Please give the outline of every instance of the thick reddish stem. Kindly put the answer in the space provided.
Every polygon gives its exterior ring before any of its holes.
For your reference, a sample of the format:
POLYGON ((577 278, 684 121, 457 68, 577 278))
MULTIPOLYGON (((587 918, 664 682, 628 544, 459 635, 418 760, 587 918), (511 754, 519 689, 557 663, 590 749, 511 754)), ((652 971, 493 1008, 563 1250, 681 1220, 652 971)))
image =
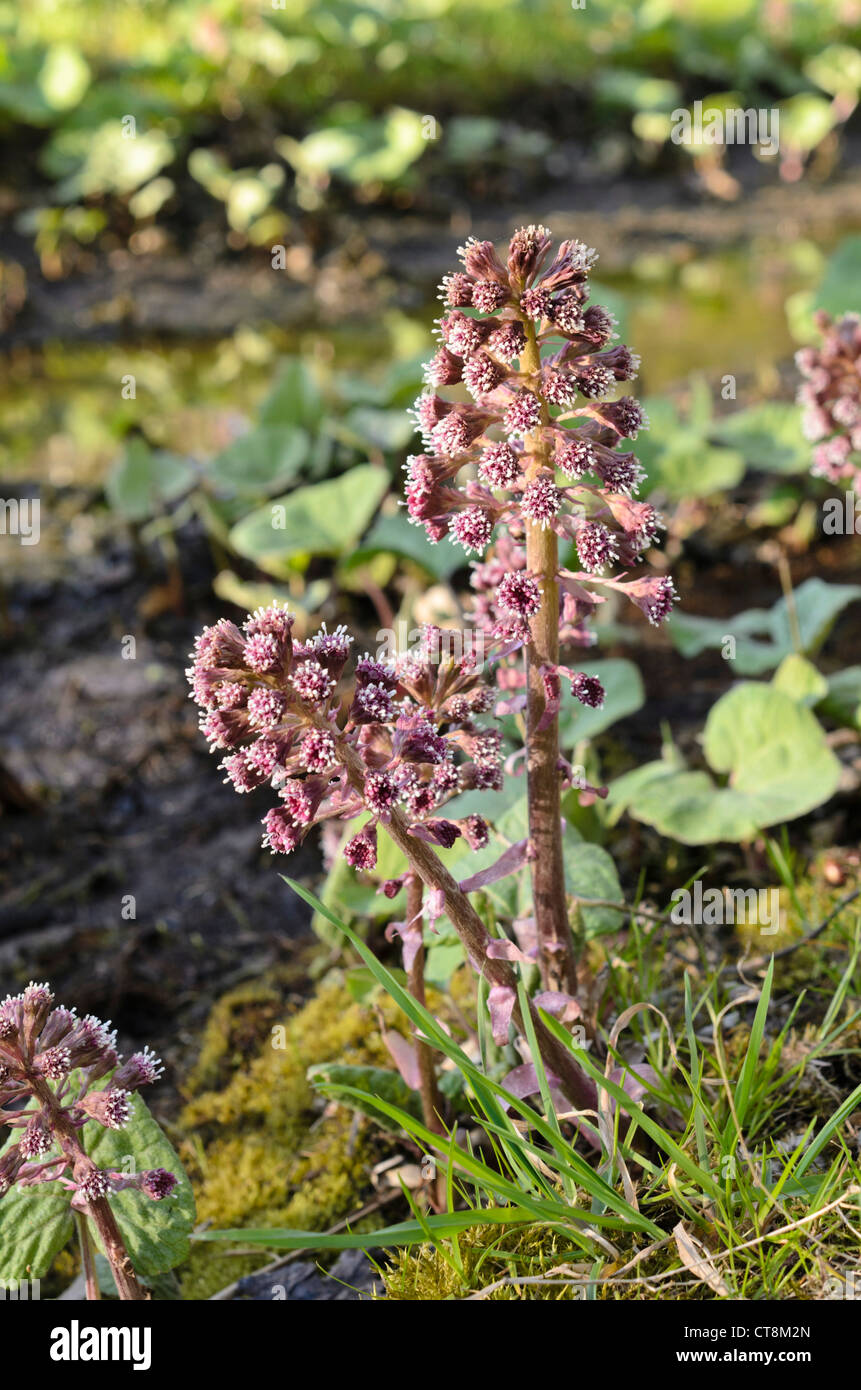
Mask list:
MULTIPOLYGON (((559 635, 558 542, 553 529, 526 522, 526 566, 541 588, 540 609, 531 621, 531 640, 527 649, 527 767, 529 835, 535 854, 532 864, 532 882, 540 967, 544 988, 575 995, 577 987, 577 973, 566 899, 560 808, 560 789, 558 719, 552 719, 543 729, 539 727, 547 703, 541 667, 555 667, 559 660, 559 635)), ((542 402, 542 421, 527 438, 528 459, 527 478, 536 476, 547 464, 547 445, 544 431, 548 418, 547 405, 542 402)), ((540 356, 533 322, 524 322, 527 343, 520 364, 539 386, 540 356)))
MULTIPOLYGON (((84 1219, 90 1220, 98 1233, 106 1257, 110 1265, 120 1299, 126 1301, 147 1301, 149 1293, 139 1284, 107 1197, 101 1197, 88 1202, 84 1219)), ((84 1150, 79 1133, 57 1101, 52 1089, 40 1074, 28 1068, 27 1079, 33 1094, 50 1119, 54 1134, 71 1167, 73 1180, 78 1183, 97 1166, 84 1150)))

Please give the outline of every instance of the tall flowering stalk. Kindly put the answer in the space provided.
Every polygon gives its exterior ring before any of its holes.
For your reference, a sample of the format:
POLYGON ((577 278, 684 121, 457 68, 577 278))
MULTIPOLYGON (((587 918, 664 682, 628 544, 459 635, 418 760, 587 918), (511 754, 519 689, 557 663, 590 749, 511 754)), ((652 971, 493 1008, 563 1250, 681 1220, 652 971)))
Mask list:
POLYGON ((482 554, 494 543, 494 558, 475 566, 476 616, 496 648, 500 682, 509 696, 498 709, 526 711, 529 825, 538 955, 545 989, 573 994, 577 981, 564 878, 559 798, 571 772, 559 753, 558 719, 563 678, 581 703, 600 706, 604 694, 597 679, 560 663, 560 643, 574 647, 590 645, 589 618, 610 589, 628 596, 654 624, 667 618, 675 598, 672 581, 654 574, 626 580, 606 573, 608 565, 630 571, 657 536, 661 520, 649 504, 633 500, 644 475, 634 453, 617 448, 648 423, 638 402, 630 396, 607 399, 617 384, 635 378, 640 360, 623 345, 612 346, 614 319, 602 306, 588 304, 588 274, 597 256, 581 242, 564 241, 550 260, 551 236, 543 226, 529 226, 514 232, 504 265, 490 242, 471 241, 460 250, 464 268, 446 277, 440 289, 448 310, 438 322, 442 345, 425 369, 428 387, 415 408, 426 451, 408 459, 406 491, 409 515, 435 543, 447 535, 467 551, 482 554), (560 566, 559 541, 576 555, 576 569, 560 566), (472 400, 452 400, 439 393, 450 387, 472 400), (511 664, 518 650, 524 655, 519 670, 511 664))
MULTIPOLYGON (((560 662, 560 649, 590 646, 589 620, 611 590, 631 598, 654 624, 668 616, 676 594, 668 577, 607 574, 608 565, 630 572, 655 538, 661 522, 651 505, 633 499, 643 475, 635 454, 617 449, 646 423, 633 397, 607 398, 612 389, 636 375, 638 360, 624 345, 610 347, 614 321, 603 307, 588 304, 587 276, 596 255, 579 242, 564 241, 548 265, 551 240, 545 228, 529 226, 514 233, 504 265, 490 242, 471 242, 462 250, 463 270, 446 277, 441 288, 448 310, 439 322, 441 345, 426 369, 427 388, 415 406, 425 448, 406 462, 407 515, 436 543, 446 537, 483 559, 474 566, 475 616, 495 673, 495 688, 485 681, 473 654, 452 657, 437 629, 427 628, 420 649, 385 661, 362 656, 348 674, 350 640, 343 628, 295 643, 290 614, 277 607, 258 610, 239 628, 224 619, 198 637, 188 674, 205 736, 224 756, 225 777, 243 794, 268 783, 279 797, 264 819, 265 843, 274 852, 292 852, 314 824, 363 818, 343 852, 358 871, 376 867, 378 830, 390 835, 410 865, 402 879, 382 885, 389 896, 408 886, 406 921, 399 924, 408 978, 421 991, 422 923, 446 914, 461 938, 469 960, 488 982, 492 1030, 497 1042, 507 1042, 511 1025, 527 1033, 512 963, 525 955, 516 943, 490 935, 468 895, 531 864, 543 1008, 566 1017, 577 981, 565 893, 559 796, 574 774, 559 750, 558 721, 563 679, 583 705, 598 706, 605 695, 597 678, 560 662), (484 818, 446 814, 447 803, 464 790, 497 790, 503 783, 503 739, 489 715, 526 711, 529 836, 504 851, 497 863, 457 883, 435 851, 462 837, 476 850, 489 842, 484 818)), ((533 1001, 529 1006, 534 1035, 546 1068, 575 1107, 595 1109, 596 1090, 543 1022, 533 1001)), ((427 1058, 420 1054, 422 1099, 428 1118, 439 1104, 427 1058)))
POLYGON ((141 1301, 149 1297, 139 1283, 109 1203, 112 1194, 132 1187, 152 1200, 162 1200, 175 1189, 177 1177, 163 1168, 132 1174, 101 1169, 86 1152, 81 1133, 89 1123, 113 1130, 123 1129, 132 1117, 132 1093, 161 1075, 160 1062, 147 1048, 122 1062, 115 1049, 115 1033, 92 1014, 79 1019, 73 1010, 55 1004, 49 985, 31 982, 23 992, 0 1003, 0 1123, 21 1134, 0 1156, 0 1199, 16 1184, 24 1188, 55 1181, 72 1193, 71 1205, 78 1219, 88 1298, 99 1298, 89 1223, 96 1229, 113 1274, 120 1299, 141 1301), (92 1089, 105 1076, 111 1077, 103 1089, 92 1089))

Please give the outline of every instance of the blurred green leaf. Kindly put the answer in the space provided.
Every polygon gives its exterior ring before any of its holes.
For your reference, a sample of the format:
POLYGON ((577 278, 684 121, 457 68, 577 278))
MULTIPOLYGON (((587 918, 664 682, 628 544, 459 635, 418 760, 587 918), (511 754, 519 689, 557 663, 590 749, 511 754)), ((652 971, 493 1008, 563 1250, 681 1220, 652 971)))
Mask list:
POLYGON ((236 440, 205 465, 205 475, 218 487, 233 493, 257 495, 282 488, 295 477, 305 463, 310 447, 310 440, 305 430, 292 426, 261 426, 236 440))
POLYGON ((389 477, 385 471, 372 465, 357 465, 340 477, 298 489, 253 512, 234 526, 229 536, 232 548, 264 569, 272 562, 303 554, 337 556, 349 553, 361 537, 389 486, 389 477))
POLYGON ((150 519, 165 506, 186 492, 195 480, 195 470, 188 460, 164 451, 153 451, 143 439, 135 438, 130 443, 123 457, 110 472, 105 484, 106 496, 113 510, 130 522, 139 522, 150 519))

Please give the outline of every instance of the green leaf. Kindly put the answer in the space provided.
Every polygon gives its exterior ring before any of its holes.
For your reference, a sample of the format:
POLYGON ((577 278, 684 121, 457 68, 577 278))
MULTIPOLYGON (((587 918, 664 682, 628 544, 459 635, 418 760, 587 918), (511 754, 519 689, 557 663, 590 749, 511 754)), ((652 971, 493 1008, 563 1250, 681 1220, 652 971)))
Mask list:
POLYGON ((278 426, 262 426, 235 440, 208 463, 205 470, 208 477, 216 486, 234 493, 257 495, 282 488, 288 484, 301 469, 308 455, 311 440, 305 430, 294 426, 282 425, 278 426))
MULTIPOLYGON (((773 668, 795 648, 793 619, 786 599, 782 598, 769 610, 752 609, 730 617, 719 619, 704 618, 678 611, 669 619, 668 628, 674 644, 684 656, 692 657, 707 649, 721 649, 729 636, 736 639, 736 655, 727 658, 738 674, 755 675, 773 668)), ((818 578, 811 578, 794 591, 792 604, 800 635, 802 651, 806 654, 815 653, 823 643, 840 612, 861 596, 861 586, 829 584, 818 578)))
POLYGON ((300 428, 316 434, 325 412, 325 401, 313 375, 300 358, 292 358, 283 363, 273 387, 261 406, 259 419, 261 426, 300 428))
POLYGON ((797 405, 775 401, 766 401, 726 416, 716 422, 712 431, 719 440, 740 451, 749 467, 782 474, 793 474, 806 472, 810 464, 810 447, 801 430, 801 409, 797 405))
POLYGON ((401 1128, 369 1100, 360 1099, 358 1094, 377 1097, 412 1114, 417 1120, 422 1118, 420 1098, 406 1083, 397 1071, 369 1066, 323 1063, 308 1067, 307 1078, 315 1087, 324 1087, 327 1094, 369 1117, 386 1128, 398 1132, 401 1128), (350 1095, 343 1092, 345 1087, 351 1088, 350 1095))
POLYGON ((465 564, 463 553, 448 543, 434 544, 429 540, 423 528, 410 524, 403 510, 399 509, 395 514, 378 516, 359 548, 350 561, 361 562, 381 552, 393 553, 413 561, 435 577, 444 581, 465 564))
POLYGON ((822 713, 827 715, 836 721, 849 727, 861 728, 861 666, 852 666, 829 677, 827 692, 819 707, 822 713))
POLYGON ((10 1285, 12 1281, 44 1278, 56 1256, 74 1234, 74 1221, 70 1206, 70 1193, 52 1183, 28 1189, 12 1187, 0 1203, 0 1286, 10 1285))
POLYGON ((815 666, 804 657, 795 653, 791 653, 784 658, 772 679, 772 687, 782 691, 801 704, 810 707, 816 706, 828 692, 828 683, 815 666))
POLYGON ((712 707, 705 727, 704 754, 714 772, 728 774, 728 785, 717 785, 706 771, 673 770, 667 762, 653 763, 611 785, 609 800, 617 811, 624 806, 637 819, 686 844, 749 840, 764 827, 797 818, 830 798, 840 781, 840 764, 826 744, 824 732, 810 711, 774 686, 746 682, 729 691, 712 707))
POLYGON ((388 452, 397 452, 405 449, 416 433, 413 419, 402 410, 376 408, 371 406, 359 406, 349 412, 345 418, 344 424, 354 437, 357 445, 363 448, 371 447, 388 452))
POLYGON ((831 103, 816 93, 802 92, 778 104, 781 143, 783 147, 807 151, 815 149, 831 131, 837 120, 831 103))
POLYGON ((649 494, 658 490, 673 501, 692 496, 705 496, 733 488, 744 474, 744 458, 738 450, 711 443, 711 402, 702 382, 695 378, 691 381, 691 395, 686 423, 682 420, 672 403, 663 398, 651 398, 644 402, 652 425, 648 433, 641 433, 633 447, 647 474, 645 489, 649 494))
POLYGON ((827 262, 825 273, 819 288, 814 297, 813 308, 822 309, 833 317, 839 317, 848 310, 858 311, 861 307, 861 236, 854 235, 844 239, 827 262))
POLYGON ((230 545, 241 555, 254 561, 264 569, 301 554, 338 556, 351 552, 366 529, 389 485, 389 474, 381 468, 365 464, 356 466, 337 478, 295 490, 254 511, 234 526, 230 534, 230 545))
MULTIPOLYGON (((605 899, 616 902, 622 901, 623 895, 616 866, 610 854, 601 846, 585 841, 572 841, 570 826, 566 832, 563 850, 567 891, 576 897, 605 899)), ((590 938, 603 932, 618 931, 626 919, 618 912, 598 906, 581 906, 580 913, 585 935, 590 938)))
POLYGON ((189 1238, 196 1221, 195 1202, 191 1184, 174 1149, 138 1093, 132 1099, 132 1118, 122 1130, 108 1130, 94 1124, 87 1125, 84 1131, 86 1150, 100 1167, 128 1173, 163 1167, 176 1175, 178 1182, 173 1194, 160 1201, 154 1201, 133 1188, 111 1195, 110 1203, 135 1270, 147 1278, 162 1273, 183 1262, 189 1251, 189 1238))
POLYGON ((89 66, 77 48, 66 44, 55 44, 48 49, 38 79, 38 84, 46 102, 54 111, 61 112, 69 110, 78 104, 85 94, 90 83, 91 75, 89 66))
POLYGON ((195 472, 190 462, 177 455, 163 451, 152 451, 144 439, 135 438, 129 444, 123 457, 111 470, 105 484, 106 496, 111 507, 128 521, 139 522, 149 519, 189 489, 195 478, 195 472))

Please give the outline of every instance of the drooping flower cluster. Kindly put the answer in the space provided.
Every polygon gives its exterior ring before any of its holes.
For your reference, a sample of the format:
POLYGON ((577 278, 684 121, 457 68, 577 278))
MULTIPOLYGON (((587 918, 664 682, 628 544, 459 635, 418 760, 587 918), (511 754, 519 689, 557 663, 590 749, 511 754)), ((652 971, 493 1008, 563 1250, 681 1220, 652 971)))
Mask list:
POLYGON ((198 636, 187 675, 201 712, 201 729, 213 748, 223 752, 225 777, 242 794, 267 784, 277 791, 279 802, 264 818, 264 845, 274 852, 291 853, 312 827, 332 818, 345 822, 367 813, 365 824, 343 847, 348 863, 361 870, 376 866, 377 826, 398 809, 407 819, 409 834, 430 842, 450 846, 461 834, 476 849, 487 842, 487 827, 479 816, 450 820, 438 813, 456 793, 470 789, 497 789, 501 783, 502 744, 499 732, 477 722, 492 704, 492 694, 481 679, 475 654, 450 651, 447 633, 428 625, 419 648, 388 661, 365 656, 353 664, 351 697, 342 702, 339 693, 352 643, 343 627, 330 634, 324 627, 307 642, 293 641, 293 616, 276 605, 250 615, 241 629, 224 618, 198 636))
POLYGON ((176 1177, 163 1168, 130 1174, 100 1169, 86 1153, 79 1133, 88 1122, 115 1130, 123 1129, 131 1118, 133 1093, 162 1075, 159 1059, 146 1048, 122 1062, 115 1049, 116 1036, 109 1026, 91 1015, 79 1018, 73 1009, 54 1005, 54 995, 47 984, 31 982, 25 990, 0 1002, 0 1122, 21 1134, 0 1156, 0 1198, 15 1184, 29 1186, 55 1180, 74 1192, 72 1205, 84 1210, 91 1201, 133 1186, 155 1201, 170 1195, 177 1183, 176 1177), (99 1090, 94 1084, 107 1076, 109 1081, 99 1090))
POLYGON ((806 438, 815 444, 811 472, 833 483, 847 480, 861 486, 861 317, 857 314, 845 314, 837 323, 821 310, 815 316, 816 325, 822 335, 821 348, 805 347, 796 354, 796 363, 804 378, 796 396, 803 408, 802 427, 806 438))
POLYGON ((538 610, 540 595, 537 578, 526 573, 525 526, 551 527, 577 558, 580 568, 559 570, 561 640, 584 646, 590 640, 586 623, 608 587, 629 596, 655 625, 668 617, 676 597, 670 578, 657 575, 626 582, 607 571, 632 569, 656 539, 662 521, 650 504, 635 499, 644 475, 635 453, 619 447, 648 423, 638 401, 626 394, 610 400, 619 384, 635 379, 640 359, 615 339, 613 315, 589 301, 588 276, 597 254, 578 241, 564 241, 551 259, 551 236, 543 226, 529 226, 514 232, 504 265, 491 242, 470 241, 460 251, 464 268, 444 278, 440 293, 448 309, 438 323, 442 346, 426 367, 427 390, 415 405, 425 451, 408 459, 405 491, 408 516, 435 542, 446 536, 472 554, 483 556, 492 542, 496 552, 488 562, 475 564, 476 615, 491 637, 503 643, 528 640, 530 620, 538 610), (534 334, 539 357, 524 361, 528 339, 534 334), (439 394, 445 388, 461 388, 459 400, 439 394))

